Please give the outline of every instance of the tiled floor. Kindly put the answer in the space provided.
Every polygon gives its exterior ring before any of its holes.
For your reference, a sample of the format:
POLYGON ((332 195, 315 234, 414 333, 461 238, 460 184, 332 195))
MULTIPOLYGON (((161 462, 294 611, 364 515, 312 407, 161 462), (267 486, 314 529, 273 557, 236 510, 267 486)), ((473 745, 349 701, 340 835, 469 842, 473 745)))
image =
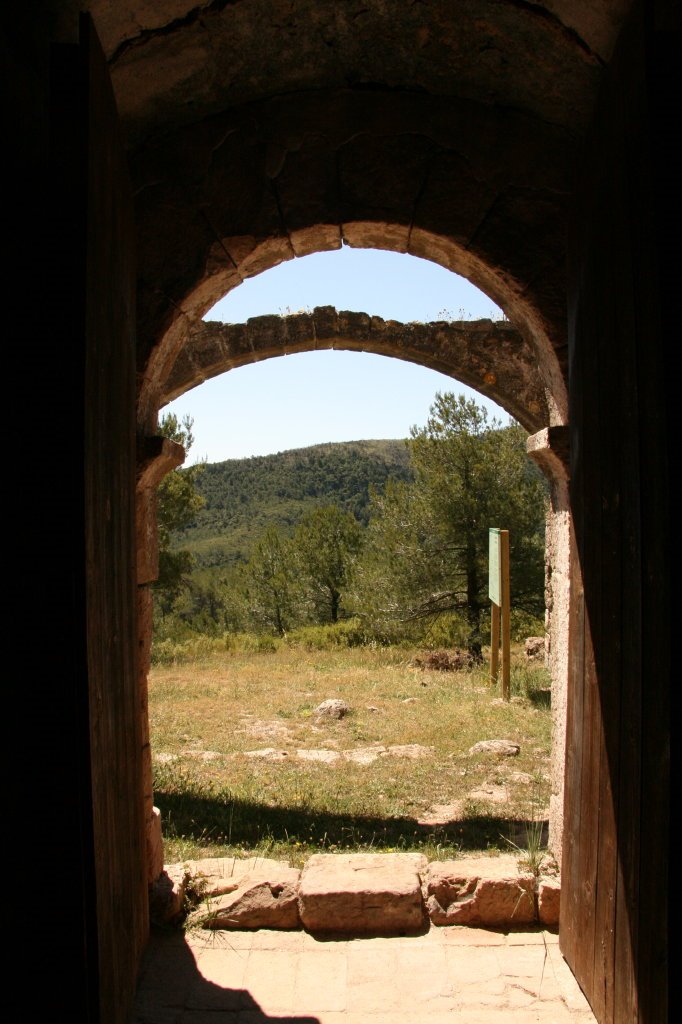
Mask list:
POLYGON ((557 937, 544 931, 505 934, 461 927, 431 928, 425 935, 411 937, 367 938, 321 940, 301 931, 214 932, 166 933, 154 937, 143 968, 131 1024, 260 1024, 271 1021, 311 1024, 513 1024, 594 1024, 595 1020, 559 950, 557 937))

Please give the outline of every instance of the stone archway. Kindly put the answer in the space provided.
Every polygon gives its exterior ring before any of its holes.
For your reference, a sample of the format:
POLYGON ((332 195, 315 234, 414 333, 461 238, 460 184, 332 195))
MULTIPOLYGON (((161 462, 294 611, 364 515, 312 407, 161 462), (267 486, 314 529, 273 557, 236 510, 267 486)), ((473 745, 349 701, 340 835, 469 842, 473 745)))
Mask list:
MULTIPOLYGON (((554 97, 535 95, 527 112, 505 103, 495 107, 472 94, 453 96, 414 87, 357 89, 324 74, 316 85, 298 83, 266 98, 249 88, 235 104, 201 100, 201 110, 167 122, 163 96, 139 97, 130 89, 139 61, 151 60, 158 44, 153 30, 143 43, 133 40, 112 52, 112 75, 131 130, 131 163, 138 230, 138 432, 141 439, 153 437, 159 408, 174 373, 182 374, 183 351, 213 304, 244 280, 289 259, 342 247, 379 248, 428 259, 471 280, 505 311, 536 368, 547 416, 537 425, 563 426, 568 421, 564 238, 575 114, 554 97), (155 127, 141 130, 147 115, 155 127)), ((156 576, 153 497, 148 489, 138 500, 138 573, 141 623, 150 622, 149 584, 156 576)), ((568 573, 552 572, 548 582, 556 622, 568 623, 568 573)), ((577 55, 571 43, 561 59, 579 73, 571 88, 581 97, 598 62, 577 55)), ((566 473, 552 481, 552 503, 563 514, 550 520, 566 529, 566 473)), ((430 337, 409 356, 430 366, 439 361, 430 337)), ((555 677, 568 678, 567 644, 553 646, 566 653, 555 677)), ((140 645, 146 665, 149 642, 142 631, 140 645)), ((561 779, 556 780, 555 805, 561 805, 561 779)))
MULTIPOLYGON (((562 944, 601 1021, 664 1020, 666 1003, 665 892, 669 723, 668 506, 670 377, 661 315, 672 317, 662 244, 666 216, 654 203, 657 184, 672 184, 666 147, 652 129, 656 112, 668 115, 676 54, 668 2, 647 19, 644 4, 623 0, 590 4, 493 2, 406 4, 388 0, 339 5, 322 0, 216 3, 86 0, 75 4, 48 3, 50 17, 16 14, 7 43, 16 182, 24 188, 27 229, 16 239, 30 266, 30 244, 58 209, 50 236, 57 280, 81 267, 81 249, 67 243, 83 223, 63 213, 86 193, 85 179, 76 174, 53 191, 50 214, 35 203, 50 175, 43 160, 54 139, 45 114, 56 101, 47 63, 51 41, 77 46, 76 12, 89 9, 104 44, 101 81, 113 80, 122 134, 136 189, 137 242, 117 246, 131 264, 139 256, 138 423, 143 474, 152 468, 155 404, 186 331, 221 292, 278 260, 347 242, 401 248, 461 270, 498 300, 523 334, 556 359, 547 363, 565 389, 570 357, 571 502, 585 587, 574 592, 569 854, 564 858, 574 893, 562 924, 562 944), (652 873, 664 886, 651 893, 652 873)), ((85 910, 123 944, 145 942, 141 889, 119 914, 119 899, 138 867, 123 829, 85 910)), ((82 437, 82 410, 96 392, 82 369, 90 353, 74 344, 74 331, 60 293, 34 334, 62 327, 67 345, 42 346, 43 392, 51 401, 56 378, 74 382, 65 405, 76 411, 65 436, 82 437), (73 359, 73 373, 64 375, 65 356, 73 359)), ((122 1019, 137 954, 130 956, 127 975, 117 974, 119 957, 103 955, 78 976, 93 990, 116 981, 116 998, 102 1004, 105 1019, 122 1019)), ((108 761, 96 746, 104 799, 137 800, 124 758, 108 761)), ((82 458, 74 444, 72 484, 53 488, 80 532, 82 458)), ((70 775, 61 767, 63 735, 51 719, 44 736, 45 763, 66 791, 70 775)), ((112 724, 123 723, 121 676, 107 664, 92 679, 111 700, 112 724)), ((55 606, 63 602, 65 573, 82 574, 85 556, 74 542, 72 564, 56 561, 51 572, 55 606)), ((97 636, 125 647, 133 636, 133 616, 105 618, 97 636)), ((85 612, 64 602, 69 618, 55 648, 68 656, 72 628, 85 638, 85 612)), ((57 139, 70 142, 91 82, 87 73, 73 95, 74 116, 57 139)), ((95 175, 86 191, 99 205, 93 223, 110 200, 104 177, 95 175)), ((548 460, 568 413, 560 402, 546 434, 548 460)), ((87 121, 88 138, 98 145, 111 134, 101 117, 87 121)), ((112 560, 115 580, 127 579, 127 547, 112 560)), ((99 307, 91 314, 94 336, 113 322, 99 307)), ((90 881, 95 860, 89 845, 78 862, 90 881)), ((42 309, 33 285, 24 285, 27 307, 42 309)), ((131 426, 124 428, 115 451, 132 448, 131 426)), ((103 286, 107 276, 88 263, 90 279, 103 286)), ((78 752, 89 757, 87 739, 78 734, 78 752)), ((106 502, 92 520, 110 515, 106 502)))
POLYGON ((302 312, 284 316, 263 316, 250 319, 244 324, 226 324, 202 321, 196 325, 176 359, 161 396, 161 404, 166 404, 205 381, 229 370, 264 359, 301 352, 329 349, 374 353, 409 361, 452 376, 499 404, 531 434, 549 425, 549 405, 534 354, 519 332, 508 321, 494 322, 489 320, 403 324, 360 312, 338 311, 332 307, 317 307, 311 312, 302 312))
MULTIPOLYGON (((552 788, 550 802, 550 847, 560 862, 563 827, 563 797, 568 667, 568 619, 571 547, 567 481, 568 466, 564 427, 550 427, 550 409, 555 407, 544 386, 533 349, 510 322, 475 321, 402 324, 361 313, 318 307, 309 313, 256 317, 244 324, 196 323, 174 363, 158 402, 163 405, 212 377, 247 364, 287 354, 329 348, 364 351, 405 359, 441 371, 489 396, 516 418, 531 434, 528 453, 539 463, 550 484, 550 503, 546 524, 546 558, 547 656, 553 690, 552 788)), ((138 535, 148 552, 155 555, 155 488, 162 476, 177 464, 179 456, 157 438, 155 456, 151 437, 145 475, 138 484, 138 535)), ((150 880, 162 869, 161 821, 153 808, 148 723, 142 723, 145 740, 145 792, 150 880)), ((145 695, 151 637, 151 595, 147 587, 140 589, 142 671, 141 690, 145 695)), ((153 579, 153 561, 140 567, 153 579)))

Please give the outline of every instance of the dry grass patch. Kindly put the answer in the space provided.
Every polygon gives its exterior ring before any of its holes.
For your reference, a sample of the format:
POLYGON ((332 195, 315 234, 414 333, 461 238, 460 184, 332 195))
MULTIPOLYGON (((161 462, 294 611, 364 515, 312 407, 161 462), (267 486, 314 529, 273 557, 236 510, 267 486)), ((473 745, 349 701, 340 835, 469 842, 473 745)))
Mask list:
POLYGON ((498 849, 506 845, 502 836, 519 841, 519 823, 542 816, 549 797, 550 712, 545 697, 547 682, 543 669, 527 668, 518 656, 515 674, 519 695, 505 704, 489 686, 485 669, 446 673, 424 670, 411 664, 414 652, 399 649, 341 648, 315 652, 282 644, 273 653, 214 653, 197 663, 153 669, 150 681, 150 713, 156 796, 165 823, 167 860, 258 851, 297 857, 318 849, 425 849, 435 855, 461 849, 498 849), (520 745, 518 757, 471 756, 468 749, 480 739, 505 738, 520 745), (314 709, 328 698, 341 698, 352 708, 340 721, 316 716, 314 709), (329 758, 305 761, 297 752, 328 751, 329 758))

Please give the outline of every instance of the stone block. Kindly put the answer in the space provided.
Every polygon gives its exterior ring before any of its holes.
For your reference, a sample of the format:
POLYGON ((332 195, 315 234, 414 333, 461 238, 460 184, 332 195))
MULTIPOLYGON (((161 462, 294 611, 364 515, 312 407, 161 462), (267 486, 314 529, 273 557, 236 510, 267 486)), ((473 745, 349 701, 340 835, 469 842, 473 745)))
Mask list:
POLYGON ((554 928, 559 927, 561 884, 559 878, 541 878, 538 885, 538 916, 541 924, 547 927, 554 928))
POLYGON ((183 869, 189 872, 192 878, 200 881, 205 895, 210 897, 223 895, 235 891, 247 877, 257 877, 262 880, 271 880, 278 877, 278 872, 290 870, 286 864, 276 859, 257 857, 239 859, 234 857, 189 860, 180 864, 166 866, 166 871, 170 874, 183 869))
POLYGON ((267 871, 261 868, 242 876, 233 890, 211 900, 209 909, 202 922, 203 927, 209 929, 247 929, 251 928, 294 929, 300 926, 298 907, 298 886, 300 871, 277 862, 276 866, 267 871))
POLYGON ((477 927, 511 928, 533 924, 536 919, 534 877, 531 873, 519 874, 514 858, 474 858, 467 860, 430 863, 426 872, 423 889, 424 898, 430 919, 435 925, 465 925, 477 927))
POLYGON ((424 915, 420 884, 420 872, 426 869, 426 858, 418 854, 372 854, 330 855, 320 854, 311 856, 302 872, 299 890, 299 906, 301 921, 307 930, 315 932, 374 933, 388 934, 415 931, 423 925, 424 915))

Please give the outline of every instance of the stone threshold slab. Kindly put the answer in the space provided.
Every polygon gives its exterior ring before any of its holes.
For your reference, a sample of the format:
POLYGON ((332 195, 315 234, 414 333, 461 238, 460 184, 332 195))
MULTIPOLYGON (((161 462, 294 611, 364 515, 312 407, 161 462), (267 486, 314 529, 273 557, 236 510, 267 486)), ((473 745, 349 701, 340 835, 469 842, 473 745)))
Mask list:
POLYGON ((383 854, 314 854, 301 870, 270 858, 226 858, 197 860, 168 866, 151 888, 151 910, 154 921, 179 921, 184 917, 189 896, 201 900, 190 921, 205 928, 237 930, 264 928, 285 930, 302 928, 309 932, 350 935, 373 934, 397 935, 414 934, 432 924, 443 926, 461 925, 515 931, 538 925, 555 929, 559 923, 560 883, 558 876, 536 876, 521 869, 515 856, 483 857, 430 862, 419 853, 391 853, 383 854))

